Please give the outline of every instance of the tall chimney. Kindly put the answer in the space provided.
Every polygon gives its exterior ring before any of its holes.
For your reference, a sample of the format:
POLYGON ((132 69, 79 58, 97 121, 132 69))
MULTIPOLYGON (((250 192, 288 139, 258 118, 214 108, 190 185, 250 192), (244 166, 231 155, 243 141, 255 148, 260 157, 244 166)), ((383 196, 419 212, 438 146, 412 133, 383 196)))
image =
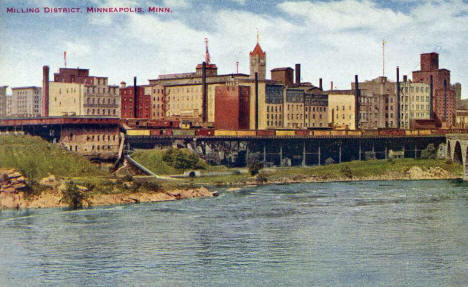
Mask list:
POLYGON ((447 121, 447 82, 448 81, 444 80, 444 113, 443 118, 444 116, 444 121, 447 121))
POLYGON ((407 82, 408 81, 407 76, 408 75, 403 75, 403 82, 407 82))
POLYGON ((400 85, 399 70, 399 66, 397 66, 396 71, 397 82, 396 84, 397 94, 396 92, 397 100, 396 98, 397 104, 397 110, 396 108, 397 114, 396 118, 397 122, 397 128, 400 128, 400 92, 400 85))
POLYGON ((433 118, 433 75, 430 75, 430 106, 429 104, 430 108, 429 114, 430 116, 431 121, 433 118))
POLYGON ((44 117, 48 117, 49 115, 49 67, 47 66, 43 66, 43 73, 42 102, 42 116, 44 117))
POLYGON ((137 114, 138 108, 137 110, 138 104, 137 87, 137 78, 138 77, 134 76, 134 87, 133 91, 134 97, 134 104, 133 108, 134 112, 134 118, 138 118, 137 114))
POLYGON ((333 91, 333 81, 331 81, 330 86, 330 90, 333 91))
POLYGON ((301 65, 299 64, 295 64, 295 81, 298 86, 300 84, 301 70, 301 65))
POLYGON ((320 90, 323 90, 322 83, 322 78, 319 78, 319 86, 320 90))
POLYGON ((255 130, 258 130, 258 72, 255 72, 255 130))
POLYGON ((357 129, 359 128, 359 124, 360 118, 359 120, 360 114, 360 92, 358 79, 358 75, 355 75, 355 129, 357 129))
POLYGON ((207 103, 208 103, 207 97, 207 93, 206 74, 206 62, 203 62, 202 65, 202 122, 204 122, 204 123, 208 121, 207 116, 207 107, 208 107, 207 103))

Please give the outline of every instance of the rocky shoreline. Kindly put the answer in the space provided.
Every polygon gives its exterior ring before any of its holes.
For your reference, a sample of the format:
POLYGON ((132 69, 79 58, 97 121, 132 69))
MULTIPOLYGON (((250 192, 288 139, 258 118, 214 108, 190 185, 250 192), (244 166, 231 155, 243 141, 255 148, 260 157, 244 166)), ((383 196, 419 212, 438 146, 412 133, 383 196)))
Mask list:
MULTIPOLYGON (((379 176, 326 178, 318 177, 309 177, 299 174, 289 177, 274 179, 259 183, 254 176, 246 181, 228 182, 222 185, 215 185, 219 187, 229 188, 226 190, 237 190, 246 187, 262 185, 283 184, 307 183, 361 181, 388 180, 438 180, 457 179, 461 177, 452 174, 441 168, 437 167, 426 169, 415 166, 404 173, 397 172, 379 176)), ((25 178, 17 170, 2 170, 2 184, 0 190, 0 208, 5 209, 51 208, 58 207, 67 207, 67 204, 61 201, 62 195, 60 191, 62 187, 58 186, 44 191, 37 195, 31 194, 24 191, 25 183, 25 178)), ((160 190, 152 192, 132 192, 112 193, 108 194, 104 193, 91 193, 84 204, 85 207, 94 206, 112 205, 131 204, 145 202, 155 202, 186 199, 192 198, 217 196, 219 193, 210 191, 206 187, 202 186, 197 188, 167 190, 160 190)), ((43 181, 42 184, 46 185, 48 181, 43 181)))

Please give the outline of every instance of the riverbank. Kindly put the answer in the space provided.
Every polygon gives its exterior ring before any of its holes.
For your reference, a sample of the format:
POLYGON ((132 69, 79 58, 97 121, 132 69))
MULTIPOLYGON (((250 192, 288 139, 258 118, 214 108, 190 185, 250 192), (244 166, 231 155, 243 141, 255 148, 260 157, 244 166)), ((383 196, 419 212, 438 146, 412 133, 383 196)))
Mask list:
POLYGON ((461 178, 462 172, 462 167, 449 161, 441 160, 426 160, 401 159, 393 161, 381 160, 343 163, 324 166, 304 167, 274 168, 261 169, 258 175, 252 176, 244 173, 209 177, 189 178, 184 178, 173 181, 156 180, 143 177, 128 177, 124 178, 102 177, 90 177, 64 178, 56 179, 52 176, 42 179, 37 187, 32 192, 3 192, 1 199, 1 208, 35 208, 68 207, 67 203, 62 201, 62 191, 66 182, 70 180, 76 183, 85 196, 84 207, 106 205, 115 205, 145 202, 154 202, 202 197, 211 197, 217 195, 216 189, 223 188, 234 190, 249 186, 272 184, 285 184, 319 182, 361 181, 416 180, 444 180, 461 178))
MULTIPOLYGON (((112 205, 132 204, 146 202, 157 202, 204 197, 209 197, 216 196, 217 192, 212 192, 203 187, 188 189, 178 189, 166 191, 142 192, 136 192, 130 193, 124 192, 111 194, 95 193, 86 193, 86 199, 83 203, 84 207, 112 205)), ((2 209, 18 209, 41 208, 55 208, 60 207, 64 208, 68 207, 68 203, 62 201, 62 192, 57 189, 48 189, 36 194, 24 191, 18 192, 1 192, 0 205, 2 209)))

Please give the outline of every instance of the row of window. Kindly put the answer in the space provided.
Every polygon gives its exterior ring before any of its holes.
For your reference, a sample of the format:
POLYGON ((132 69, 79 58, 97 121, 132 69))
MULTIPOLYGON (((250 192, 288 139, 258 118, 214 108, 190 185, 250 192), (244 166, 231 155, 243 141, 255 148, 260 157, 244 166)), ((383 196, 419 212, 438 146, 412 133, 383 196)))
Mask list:
POLYGON ((116 109, 87 109, 87 115, 116 115, 116 109), (102 110, 102 114, 101 112, 102 110))

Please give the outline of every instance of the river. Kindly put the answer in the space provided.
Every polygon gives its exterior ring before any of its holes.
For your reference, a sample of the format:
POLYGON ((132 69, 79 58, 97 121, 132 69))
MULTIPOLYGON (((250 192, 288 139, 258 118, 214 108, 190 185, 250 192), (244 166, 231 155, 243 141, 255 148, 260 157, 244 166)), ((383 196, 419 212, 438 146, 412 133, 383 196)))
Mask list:
POLYGON ((35 286, 39 285, 68 286, 330 286, 468 286, 468 184, 451 181, 377 181, 373 182, 318 183, 264 186, 221 193, 220 197, 122 206, 98 207, 86 210, 68 211, 59 209, 9 210, 0 212, 0 286, 35 286))

